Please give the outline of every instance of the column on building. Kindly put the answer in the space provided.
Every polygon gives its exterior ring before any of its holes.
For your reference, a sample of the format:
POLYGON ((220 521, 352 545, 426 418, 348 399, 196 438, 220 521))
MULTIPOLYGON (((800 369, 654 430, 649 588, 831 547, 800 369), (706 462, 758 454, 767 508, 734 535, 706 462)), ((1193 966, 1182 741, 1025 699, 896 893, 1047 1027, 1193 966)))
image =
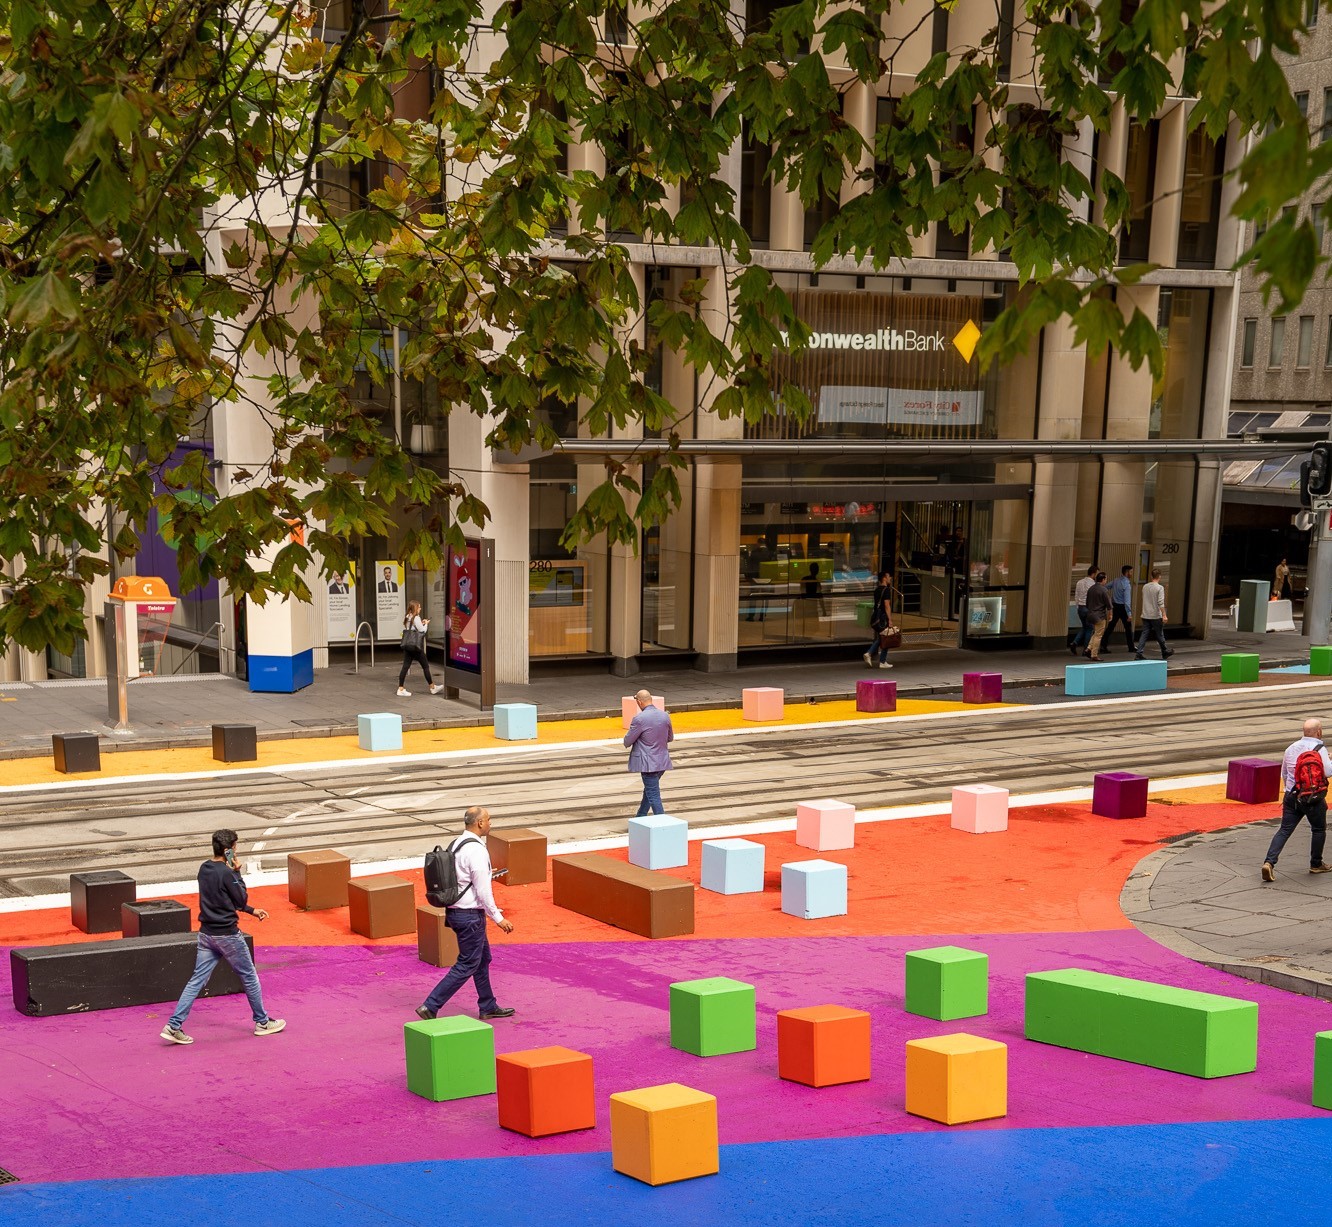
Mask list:
MULTIPOLYGON (((739 461, 717 460, 695 466, 695 505, 694 640, 698 669, 709 672, 730 671, 736 667, 739 608, 739 556, 742 468, 739 461)), ((742 439, 744 422, 739 416, 722 420, 709 410, 724 386, 710 378, 698 390, 697 436, 701 439, 742 439)), ((715 336, 728 338, 731 303, 726 270, 718 265, 704 271, 709 283, 700 313, 715 336)))

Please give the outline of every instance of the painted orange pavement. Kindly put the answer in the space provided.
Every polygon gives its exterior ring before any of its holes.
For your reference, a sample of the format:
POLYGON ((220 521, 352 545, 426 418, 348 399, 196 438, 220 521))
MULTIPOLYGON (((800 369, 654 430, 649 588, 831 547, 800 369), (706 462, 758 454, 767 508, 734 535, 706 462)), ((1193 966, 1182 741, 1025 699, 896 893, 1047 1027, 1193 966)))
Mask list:
MULTIPOLYGON (((1013 809, 1008 832, 976 836, 952 830, 947 815, 858 824, 855 849, 820 853, 796 846, 793 832, 746 836, 767 846, 766 890, 761 894, 727 895, 696 891, 696 938, 1085 931, 1130 927, 1117 902, 1131 869, 1167 837, 1274 817, 1277 806, 1248 806, 1232 802, 1188 803, 1202 789, 1172 794, 1171 803, 1150 802, 1146 818, 1119 821, 1093 816, 1087 802, 1013 809), (849 915, 807 922, 780 911, 780 864, 817 858, 841 862, 849 867, 849 915)), ((491 928, 491 942, 637 941, 642 939, 553 905, 549 884, 496 889, 497 898, 516 929, 509 937, 491 928)), ((271 912, 268 922, 242 921, 262 946, 405 945, 415 943, 414 935, 370 941, 348 931, 346 909, 302 913, 287 901, 285 885, 253 889, 250 900, 271 912)), ((70 927, 67 909, 0 914, 0 945, 31 945, 90 940, 70 927)), ((698 883, 701 843, 690 842, 690 866, 670 872, 698 883)), ((417 871, 401 875, 415 880, 419 902, 425 902, 421 873, 417 871)), ((624 861, 625 849, 601 854, 624 861)))

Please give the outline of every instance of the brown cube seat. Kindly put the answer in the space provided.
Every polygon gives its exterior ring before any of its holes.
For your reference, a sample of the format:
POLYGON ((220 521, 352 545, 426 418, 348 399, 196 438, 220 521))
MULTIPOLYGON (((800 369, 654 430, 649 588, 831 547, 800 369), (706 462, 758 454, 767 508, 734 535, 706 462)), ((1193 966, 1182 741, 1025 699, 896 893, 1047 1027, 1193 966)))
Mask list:
POLYGON ((444 968, 452 966, 458 957, 458 945, 455 932, 445 923, 446 909, 423 904, 416 908, 418 959, 433 966, 444 968))
POLYGON ((692 883, 661 872, 648 870, 595 853, 582 853, 552 858, 553 902, 557 905, 645 937, 653 938, 686 935, 694 933, 694 887, 692 883))
POLYGON ((487 846, 493 869, 509 871, 497 881, 509 886, 544 883, 547 876, 547 837, 529 829, 493 830, 487 836, 487 846))
POLYGON ((351 881, 348 888, 348 898, 350 929, 354 932, 370 938, 380 938, 414 933, 415 927, 415 893, 411 881, 392 875, 378 875, 351 881))
POLYGON ((289 902, 304 910, 322 910, 348 906, 351 858, 341 852, 326 849, 289 854, 287 863, 289 902))

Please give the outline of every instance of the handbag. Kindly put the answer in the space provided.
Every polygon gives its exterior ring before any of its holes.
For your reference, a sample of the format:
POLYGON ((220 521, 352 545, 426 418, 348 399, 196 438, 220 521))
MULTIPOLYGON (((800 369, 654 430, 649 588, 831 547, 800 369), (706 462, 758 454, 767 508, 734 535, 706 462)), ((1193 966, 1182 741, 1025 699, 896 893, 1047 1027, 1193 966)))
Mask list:
POLYGON ((902 642, 902 633, 899 627, 889 625, 880 632, 879 639, 879 647, 881 651, 886 651, 899 648, 902 642))
POLYGON ((402 632, 401 647, 405 650, 420 650, 424 648, 426 636, 424 631, 413 627, 409 625, 402 632))

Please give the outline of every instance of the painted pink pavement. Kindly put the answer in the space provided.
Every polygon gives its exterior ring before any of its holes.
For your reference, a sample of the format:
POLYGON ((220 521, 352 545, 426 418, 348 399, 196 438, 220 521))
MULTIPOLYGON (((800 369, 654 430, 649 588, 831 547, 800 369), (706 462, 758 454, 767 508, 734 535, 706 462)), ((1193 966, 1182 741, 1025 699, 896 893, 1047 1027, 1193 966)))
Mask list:
MULTIPOLYGON (((493 975, 501 1001, 518 1007, 518 1016, 495 1027, 498 1053, 558 1043, 594 1055, 599 1116, 597 1129, 535 1141, 498 1129, 494 1096, 434 1105, 406 1091, 401 1027, 439 974, 402 947, 264 948, 257 950, 267 1006, 290 1025, 276 1038, 254 1038, 243 996, 201 1001, 188 1025, 196 1044, 173 1048, 157 1039, 169 1005, 36 1020, 0 1011, 4 1117, 29 1123, 6 1140, 6 1165, 32 1182, 263 1171, 450 1158, 522 1156, 609 1150, 606 1097, 617 1090, 675 1080, 718 1095, 722 1143, 822 1138, 943 1129, 903 1112, 903 1043, 912 1038, 965 1030, 1009 1044, 1009 1116, 961 1129, 1170 1123, 1316 1116, 1308 1097, 1314 1032, 1332 1026, 1330 1003, 1289 995, 1193 964, 1132 930, 1079 933, 771 939, 517 945, 498 951, 493 975), (1207 1081, 1027 1042, 1022 1037, 1024 973, 1070 966, 1084 967, 1259 1001, 1261 1005, 1258 1073, 1207 1081), (866 1008, 873 1014, 873 1081, 816 1091, 776 1077, 775 1010, 826 1003, 866 1008), (757 985, 758 1051, 703 1060, 669 1048, 667 1001, 670 981, 725 974, 757 985), (991 960, 990 1014, 944 1024, 906 1014, 902 1008, 903 953, 950 942, 987 952, 991 960)), ((474 1009, 470 987, 455 1000, 460 1009, 474 1009)))

